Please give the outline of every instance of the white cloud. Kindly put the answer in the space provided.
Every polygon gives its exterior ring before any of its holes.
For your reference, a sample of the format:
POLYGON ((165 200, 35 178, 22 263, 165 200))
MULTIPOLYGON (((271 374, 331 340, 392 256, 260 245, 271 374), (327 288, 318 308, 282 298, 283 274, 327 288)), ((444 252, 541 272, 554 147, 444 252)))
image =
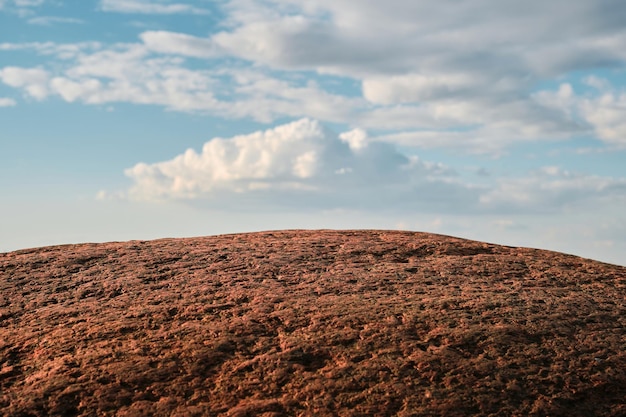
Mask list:
POLYGON ((0 97, 0 107, 12 107, 17 105, 17 103, 14 99, 2 97, 0 97))
MULTIPOLYGON (((300 79, 290 81, 278 79, 265 74, 261 69, 218 68, 210 70, 193 70, 185 68, 184 58, 177 56, 152 54, 155 32, 150 32, 146 38, 151 45, 135 44, 118 44, 105 49, 98 44, 77 44, 71 49, 69 45, 31 44, 0 44, 0 49, 10 50, 31 48, 43 54, 56 54, 64 59, 64 69, 48 75, 37 83, 14 82, 8 77, 2 81, 14 87, 32 90, 37 87, 41 90, 38 99, 46 96, 42 93, 57 95, 67 101, 79 101, 89 104, 101 104, 119 102, 160 105, 176 111, 207 112, 230 118, 253 118, 258 121, 269 122, 281 117, 301 117, 308 116, 330 121, 347 122, 354 110, 365 105, 365 100, 328 93, 316 83, 311 81, 303 85, 300 79)), ((21 72, 40 73, 44 70, 21 68, 21 72)), ((175 48, 174 44, 163 43, 160 48, 175 48)), ((192 37, 177 38, 185 43, 192 37)), ((168 39, 172 40, 169 33, 162 33, 168 39)), ((195 52, 187 50, 188 55, 195 52)))
POLYGON ((612 88, 609 82, 606 80, 602 78, 592 75, 591 75, 583 79, 584 84, 585 84, 596 89, 600 91, 606 91, 611 89, 612 88))
POLYGON ((216 138, 206 143, 200 154, 191 149, 169 161, 149 165, 141 163, 125 172, 137 182, 135 193, 157 196, 167 196, 177 198, 194 198, 221 188, 234 189, 241 192, 262 188, 314 188, 311 178, 327 175, 335 171, 335 166, 326 166, 337 154, 348 153, 348 147, 332 141, 332 137, 316 122, 304 119, 299 121, 270 130, 227 139, 216 138))
MULTIPOLYGON (((560 138, 582 128, 555 109, 547 109, 539 103, 521 100, 498 103, 484 99, 446 100, 404 105, 374 106, 365 99, 330 93, 315 81, 304 81, 287 73, 268 76, 263 69, 221 68, 209 70, 193 70, 185 68, 184 56, 207 56, 219 54, 208 40, 166 32, 147 32, 142 35, 143 44, 119 44, 104 49, 97 43, 62 45, 43 43, 18 45, 4 43, 0 48, 6 50, 32 48, 42 54, 55 54, 65 61, 65 69, 51 76, 55 82, 49 86, 50 91, 68 101, 78 100, 91 104, 118 102, 161 105, 173 110, 210 112, 222 116, 254 119, 268 123, 282 117, 313 117, 317 119, 374 129, 405 130, 401 133, 386 135, 386 140, 416 146, 431 146, 452 145, 460 135, 448 129, 463 130, 466 136, 476 137, 480 140, 462 140, 461 146, 468 147, 489 141, 489 146, 481 150, 493 151, 517 140, 532 140, 538 138, 560 138), (441 134, 437 140, 432 141, 424 134, 429 131, 441 134), (407 133, 405 129, 419 129, 421 133, 414 135, 407 133)), ((43 89, 38 97, 44 97, 43 89)))
POLYGON ((148 57, 149 51, 141 45, 122 45, 113 48, 87 53, 87 48, 54 48, 47 45, 37 45, 36 48, 66 56, 73 55, 71 65, 58 74, 51 74, 42 69, 9 67, 0 70, 0 79, 7 85, 25 89, 28 94, 40 100, 51 94, 57 95, 67 101, 80 101, 90 104, 101 104, 115 102, 128 102, 142 104, 156 104, 179 110, 199 110, 211 108, 216 105, 209 88, 212 84, 211 78, 206 71, 193 71, 181 67, 180 59, 148 57))
MULTIPOLYGON (((262 1, 237 0, 230 2, 231 29, 213 36, 213 40, 232 55, 277 69, 308 70, 342 75, 362 81, 364 97, 379 108, 354 116, 362 126, 398 130, 435 128, 450 140, 460 128, 477 137, 489 137, 491 148, 498 148, 519 140, 559 139, 584 135, 590 132, 589 127, 556 108, 547 109, 529 93, 540 80, 575 71, 591 70, 599 65, 617 68, 625 64, 626 29, 616 16, 626 17, 626 6, 614 0, 601 5, 592 0, 583 0, 574 5, 564 1, 529 1, 522 9, 510 3, 485 0, 453 2, 430 1, 410 2, 395 0, 384 2, 365 0, 356 8, 349 1, 313 0, 305 3, 291 0, 262 1), (506 130, 501 146, 497 143, 506 130), (455 10, 454 16, 449 13, 449 7, 455 10)), ((608 132, 600 138, 619 135, 608 132)), ((433 143, 448 143, 447 139, 433 143)))
POLYGON ((362 129, 358 128, 347 132, 341 133, 339 136, 340 139, 349 144, 350 148, 356 151, 367 147, 369 140, 367 132, 362 129))
POLYGON ((30 96, 38 100, 42 100, 46 98, 49 93, 47 86, 47 82, 49 78, 48 72, 42 69, 36 68, 6 67, 0 70, 0 79, 6 84, 13 87, 23 88, 30 96))
POLYGON ((135 14, 210 14, 207 10, 180 3, 170 3, 162 4, 162 2, 156 2, 148 0, 101 0, 100 5, 101 9, 106 12, 113 12, 135 14))
POLYGON ((607 92, 599 97, 591 99, 583 99, 580 105, 582 114, 585 119, 594 126, 597 136, 608 143, 614 144, 622 147, 626 147, 626 93, 607 92))
POLYGON ((62 97, 66 102, 73 102, 79 99, 86 101, 93 100, 93 97, 97 97, 98 93, 102 88, 102 84, 96 79, 87 79, 79 81, 73 81, 66 78, 56 77, 50 80, 50 88, 62 97))
POLYGON ((455 97, 466 95, 466 91, 475 89, 482 82, 465 74, 427 76, 419 74, 407 74, 400 76, 364 78, 363 83, 363 94, 366 99, 374 103, 386 105, 416 102, 447 97, 455 97))
MULTIPOLYGON (((626 29, 617 18, 626 16, 626 6, 615 0, 599 5, 596 1, 582 0, 573 5, 563 0, 551 2, 531 0, 522 8, 511 3, 489 0, 390 2, 363 0, 356 9, 348 0, 232 0, 220 3, 225 14, 219 32, 205 37, 166 31, 148 31, 141 34, 139 43, 107 45, 0 44, 1 51, 29 48, 62 60, 42 67, 55 82, 31 96, 44 97, 49 93, 67 100, 95 104, 122 102, 158 105, 177 111, 204 112, 228 118, 251 118, 268 124, 282 118, 311 118, 384 132, 384 141, 415 147, 452 147, 499 154, 515 142, 570 139, 593 135, 610 144, 623 143, 622 109, 624 99, 621 93, 585 73, 601 65, 608 68, 623 68, 626 60, 626 29), (579 70, 585 82, 596 90, 584 97, 549 91, 536 92, 537 84, 579 70), (361 94, 338 92, 323 81, 337 77, 361 86, 361 94), (188 58, 207 59, 205 65, 192 67, 188 58), (450 6, 456 11, 453 17, 447 10, 450 6)), ((102 0, 102 10, 132 13, 194 13, 202 11, 184 2, 124 0, 102 0)), ((31 84, 15 88, 34 88, 31 84)))
POLYGON ((0 51, 8 51, 31 50, 36 51, 38 54, 46 56, 52 56, 58 59, 68 61, 66 60, 75 59, 81 54, 94 50, 98 50, 102 48, 102 44, 98 42, 82 42, 66 44, 59 44, 52 42, 39 42, 17 43, 0 43, 0 51))
POLYGON ((22 8, 33 7, 37 7, 42 5, 46 0, 0 0, 0 10, 8 6, 18 7, 22 8))
POLYGON ((16 6, 23 7, 33 7, 40 6, 46 1, 44 0, 13 0, 13 2, 16 6))
POLYGON ((554 166, 546 166, 523 178, 500 178, 497 182, 497 186, 481 196, 480 200, 485 209, 493 210, 530 213, 535 212, 552 212, 575 208, 581 206, 589 210, 594 210, 597 205, 618 206, 626 202, 626 178, 614 178, 580 174, 567 171, 554 166))
POLYGON ((21 17, 26 17, 34 15, 34 8, 42 6, 45 2, 45 0, 0 0, 0 11, 6 11, 17 15, 21 17))
POLYGON ((342 142, 336 139, 317 122, 305 119, 296 122, 269 130, 227 139, 215 138, 205 144, 200 155, 191 149, 169 161, 150 165, 141 163, 126 171, 127 175, 135 180, 136 184, 132 194, 151 197, 195 198, 222 188, 242 192, 258 189, 276 188, 281 189, 315 189, 318 178, 333 175, 350 153, 350 148, 342 142))
POLYGON ((210 39, 206 39, 179 33, 163 31, 146 31, 139 36, 148 49, 155 52, 179 55, 202 58, 208 58, 216 56, 220 53, 219 49, 210 39))
MULTIPOLYGON (((393 211, 399 213, 438 213, 443 214, 513 216, 545 213, 587 212, 598 207, 616 207, 626 203, 626 178, 612 178, 570 172, 554 166, 547 166, 523 176, 497 178, 478 185, 460 176, 452 169, 444 165, 401 153, 392 146, 368 137, 366 132, 359 129, 337 135, 312 119, 303 119, 272 129, 226 139, 215 138, 206 143, 200 152, 190 149, 170 160, 150 164, 139 163, 125 171, 134 184, 128 192, 130 198, 142 200, 182 200, 215 208, 244 206, 264 210, 279 208, 318 209, 358 209, 368 211, 393 211)), ((508 220, 493 224, 501 229, 516 226, 508 220)))
POLYGON ((37 17, 31 18, 27 20, 27 23, 37 25, 45 26, 49 26, 55 24, 82 24, 86 23, 83 20, 74 18, 55 16, 39 16, 37 17))
POLYGON ((310 81, 303 85, 270 77, 263 74, 248 71, 244 74, 235 73, 237 85, 234 89, 237 97, 231 105, 231 113, 239 117, 251 116, 260 121, 269 122, 283 116, 298 117, 308 116, 326 121, 345 123, 352 119, 356 111, 365 106, 364 100, 357 98, 351 98, 326 92, 315 81, 310 81))
POLYGON ((216 38, 226 46, 232 47, 233 53, 255 61, 277 66, 305 67, 330 70, 352 75, 375 74, 399 75, 412 72, 437 74, 461 70, 468 74, 485 75, 495 81, 502 73, 522 77, 526 74, 560 73, 604 62, 623 60, 624 55, 619 48, 624 28, 617 16, 624 17, 624 5, 618 0, 612 0, 600 4, 593 0, 580 0, 574 5, 564 0, 545 2, 538 0, 526 1, 523 9, 512 3, 487 0, 457 1, 430 0, 417 2, 398 0, 383 2, 372 0, 361 1, 356 9, 351 1, 315 0, 304 2, 292 0, 264 1, 231 1, 231 15, 238 19, 237 29, 216 38), (253 12, 254 19, 247 17, 253 12))
POLYGON ((535 95, 536 99, 547 106, 558 109, 573 119, 580 119, 589 125, 594 131, 597 138, 609 144, 621 147, 626 147, 626 92, 617 91, 608 80, 595 77, 589 77, 585 79, 586 84, 599 90, 600 94, 592 96, 577 94, 571 85, 567 83, 562 83, 556 91, 543 91, 535 95))
POLYGON ((138 199, 181 199, 201 201, 216 206, 220 204, 247 201, 256 206, 283 206, 339 208, 370 207, 385 205, 390 200, 402 205, 397 210, 419 206, 429 210, 450 204, 462 197, 469 199, 475 192, 450 180, 453 172, 436 164, 425 163, 415 157, 405 156, 387 144, 351 140, 365 133, 354 131, 340 137, 322 126, 319 122, 307 118, 271 129, 228 139, 215 138, 205 144, 200 153, 190 150, 170 160, 153 164, 139 163, 125 172, 135 182, 128 195, 138 199))

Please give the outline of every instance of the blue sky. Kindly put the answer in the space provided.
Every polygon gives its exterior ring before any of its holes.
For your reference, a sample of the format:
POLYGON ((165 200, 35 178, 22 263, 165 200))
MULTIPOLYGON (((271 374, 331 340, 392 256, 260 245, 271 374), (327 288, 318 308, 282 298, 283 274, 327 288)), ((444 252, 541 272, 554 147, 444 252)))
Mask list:
POLYGON ((427 231, 505 244, 551 249, 625 265, 626 244, 626 4, 622 0, 534 1, 458 0, 388 1, 307 0, 179 0, 0 0, 0 251, 60 243, 176 237, 287 228, 371 228, 427 231))

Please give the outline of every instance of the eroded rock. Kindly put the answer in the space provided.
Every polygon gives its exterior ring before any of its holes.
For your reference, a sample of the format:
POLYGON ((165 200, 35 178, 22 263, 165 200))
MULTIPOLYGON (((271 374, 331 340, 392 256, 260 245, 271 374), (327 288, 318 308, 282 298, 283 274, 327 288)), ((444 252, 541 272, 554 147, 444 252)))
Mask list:
POLYGON ((553 252, 501 246, 424 233, 385 231, 281 231, 200 238, 57 246, 0 254, 0 412, 4 415, 171 415, 175 416, 392 415, 527 415, 626 416, 626 268, 553 252))

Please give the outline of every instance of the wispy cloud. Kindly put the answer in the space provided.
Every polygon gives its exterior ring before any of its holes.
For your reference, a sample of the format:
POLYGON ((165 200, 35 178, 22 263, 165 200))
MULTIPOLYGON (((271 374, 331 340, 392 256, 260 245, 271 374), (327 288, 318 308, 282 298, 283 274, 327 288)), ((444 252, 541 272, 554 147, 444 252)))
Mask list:
POLYGON ((43 5, 47 0, 0 0, 0 12, 2 11, 10 13, 15 14, 21 17, 26 17, 34 15, 34 9, 43 5))
POLYGON ((526 176, 518 178, 502 178, 497 181, 497 186, 481 196, 481 202, 487 208, 520 213, 553 212, 580 206, 586 210, 594 210, 599 205, 615 206, 626 203, 626 178, 614 178, 570 172, 555 166, 546 166, 530 173, 526 176))
POLYGON ((46 0, 13 0, 13 2, 16 6, 23 7, 33 7, 42 5, 45 1, 46 0))
MULTIPOLYGON (((260 121, 269 122, 284 116, 298 117, 309 116, 325 120, 345 122, 351 110, 365 104, 363 100, 350 98, 326 92, 313 81, 302 85, 298 80, 286 81, 271 77, 261 69, 251 70, 220 68, 216 70, 194 70, 185 68, 183 59, 173 55, 156 56, 152 53, 155 46, 154 31, 146 38, 150 44, 123 44, 103 49, 91 44, 75 45, 74 49, 66 45, 30 44, 23 46, 48 54, 61 54, 66 58, 59 64, 66 67, 63 71, 51 73, 39 68, 6 67, 0 80, 13 87, 24 89, 26 93, 39 100, 53 95, 70 102, 80 101, 89 104, 101 104, 117 102, 160 105, 176 111, 207 112, 231 118, 253 118, 260 121)), ((162 43, 161 48, 173 48, 176 41, 185 42, 188 38, 170 39, 174 44, 162 43)), ((0 49, 18 49, 20 45, 2 44, 0 49)), ((202 46, 193 44, 187 48, 200 48, 203 52, 202 46)), ((186 50, 180 44, 179 50, 186 50)))
POLYGON ((12 107, 17 105, 17 103, 14 99, 10 98, 0 97, 0 107, 12 107))
POLYGON ((163 31, 148 31, 143 33, 139 36, 147 48, 154 52, 200 58, 212 58, 223 54, 223 52, 212 40, 179 33, 163 31))
POLYGON ((48 56, 65 61, 77 58, 81 53, 88 53, 92 51, 101 49, 102 45, 100 42, 90 42, 65 43, 45 42, 9 43, 11 42, 0 43, 0 51, 24 51, 31 50, 41 55, 48 56))
POLYGON ((45 2, 45 0, 0 0, 0 10, 6 7, 16 7, 20 8, 37 7, 43 5, 45 2))
POLYGON ((181 3, 158 2, 147 0, 101 0, 100 5, 101 10, 108 12, 112 12, 134 14, 161 14, 165 15, 170 14, 210 14, 208 10, 181 3))
POLYGON ((56 24, 82 24, 86 23, 83 20, 75 18, 55 16, 40 16, 32 18, 27 20, 27 23, 35 25, 50 26, 56 24))

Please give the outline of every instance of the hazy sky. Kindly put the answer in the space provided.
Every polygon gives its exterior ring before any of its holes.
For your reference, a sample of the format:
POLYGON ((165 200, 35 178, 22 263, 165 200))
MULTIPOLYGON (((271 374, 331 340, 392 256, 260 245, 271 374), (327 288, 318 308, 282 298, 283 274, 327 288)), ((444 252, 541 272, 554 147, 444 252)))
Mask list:
POLYGON ((58 243, 175 237, 286 228, 375 228, 429 231, 498 243, 552 249, 625 265, 626 254, 626 3, 622 0, 304 0, 80 0, 0 0, 0 251, 58 243))

